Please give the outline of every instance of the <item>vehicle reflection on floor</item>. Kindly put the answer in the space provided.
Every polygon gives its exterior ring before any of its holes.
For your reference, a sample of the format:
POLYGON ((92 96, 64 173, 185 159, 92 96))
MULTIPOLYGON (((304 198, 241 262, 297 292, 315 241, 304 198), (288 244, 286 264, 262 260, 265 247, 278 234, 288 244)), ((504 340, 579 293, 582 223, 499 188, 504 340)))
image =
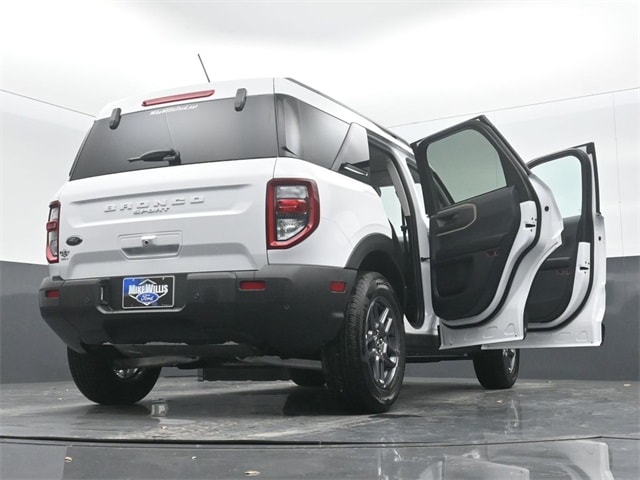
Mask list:
POLYGON ((633 465, 618 465, 619 476, 614 477, 609 464, 610 446, 628 460, 638 456, 637 441, 562 440, 548 442, 474 446, 435 446, 369 447, 341 445, 314 446, 268 445, 257 446, 239 445, 194 445, 85 443, 69 445, 55 443, 2 442, 2 479, 30 478, 48 480, 90 478, 128 479, 159 479, 240 478, 253 475, 269 479, 287 479, 300 478, 327 479, 350 478, 367 479, 466 480, 537 479, 616 480, 637 478, 633 465), (623 453, 629 447, 625 443, 633 444, 631 451, 623 453))
POLYGON ((542 479, 619 480, 640 478, 640 394, 637 383, 569 381, 522 381, 509 391, 485 391, 472 380, 432 379, 407 379, 400 400, 389 413, 374 415, 353 415, 332 399, 324 389, 295 387, 291 382, 197 382, 193 379, 163 378, 149 397, 137 405, 108 407, 89 403, 70 382, 3 385, 0 394, 0 479, 74 479, 78 478, 141 479, 245 478, 384 479, 456 480, 461 479, 542 479))

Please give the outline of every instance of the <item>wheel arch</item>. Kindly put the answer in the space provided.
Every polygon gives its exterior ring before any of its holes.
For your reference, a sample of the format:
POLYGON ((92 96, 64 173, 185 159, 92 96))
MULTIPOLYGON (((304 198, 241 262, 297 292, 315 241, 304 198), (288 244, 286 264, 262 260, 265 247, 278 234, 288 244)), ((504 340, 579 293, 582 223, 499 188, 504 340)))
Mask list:
POLYGON ((381 234, 374 234, 366 237, 360 241, 352 253, 346 265, 346 268, 362 271, 372 271, 377 272, 385 276, 392 286, 398 299, 400 306, 404 312, 405 308, 406 294, 406 286, 402 272, 395 258, 396 254, 396 247, 394 240, 381 234))

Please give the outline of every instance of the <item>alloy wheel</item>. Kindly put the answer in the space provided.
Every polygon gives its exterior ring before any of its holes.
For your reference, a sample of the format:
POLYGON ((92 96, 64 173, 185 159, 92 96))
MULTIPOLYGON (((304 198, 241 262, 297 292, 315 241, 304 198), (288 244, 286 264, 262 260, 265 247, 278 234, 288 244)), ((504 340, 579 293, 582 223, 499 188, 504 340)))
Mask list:
POLYGON ((372 300, 367 312, 364 345, 364 358, 368 365, 374 381, 377 386, 384 389, 390 386, 395 377, 399 362, 400 340, 398 332, 398 321, 395 317, 390 304, 384 297, 377 297, 372 300))

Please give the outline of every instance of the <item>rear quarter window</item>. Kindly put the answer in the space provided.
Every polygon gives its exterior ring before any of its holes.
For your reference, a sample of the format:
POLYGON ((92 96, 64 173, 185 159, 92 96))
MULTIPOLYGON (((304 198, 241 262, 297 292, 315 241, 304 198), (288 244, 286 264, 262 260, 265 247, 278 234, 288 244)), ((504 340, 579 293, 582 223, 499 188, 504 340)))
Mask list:
POLYGON ((290 156, 305 160, 326 168, 331 168, 349 129, 349 124, 325 112, 295 98, 285 95, 279 95, 277 101, 279 113, 277 118, 282 126, 280 134, 281 155, 290 156))

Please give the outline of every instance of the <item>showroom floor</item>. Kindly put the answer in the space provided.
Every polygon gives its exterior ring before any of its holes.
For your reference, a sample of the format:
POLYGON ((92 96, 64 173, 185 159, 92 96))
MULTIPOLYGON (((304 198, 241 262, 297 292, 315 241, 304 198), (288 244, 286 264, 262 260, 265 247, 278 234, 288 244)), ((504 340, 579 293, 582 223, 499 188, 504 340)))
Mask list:
POLYGON ((511 391, 484 391, 474 380, 406 378, 399 401, 388 414, 354 415, 347 413, 320 389, 295 387, 291 382, 199 382, 194 378, 162 378, 150 395, 137 406, 109 407, 89 403, 70 382, 2 385, 0 394, 0 478, 5 479, 159 479, 240 478, 289 479, 293 478, 426 479, 640 479, 640 394, 639 383, 578 381, 519 381, 511 391))

